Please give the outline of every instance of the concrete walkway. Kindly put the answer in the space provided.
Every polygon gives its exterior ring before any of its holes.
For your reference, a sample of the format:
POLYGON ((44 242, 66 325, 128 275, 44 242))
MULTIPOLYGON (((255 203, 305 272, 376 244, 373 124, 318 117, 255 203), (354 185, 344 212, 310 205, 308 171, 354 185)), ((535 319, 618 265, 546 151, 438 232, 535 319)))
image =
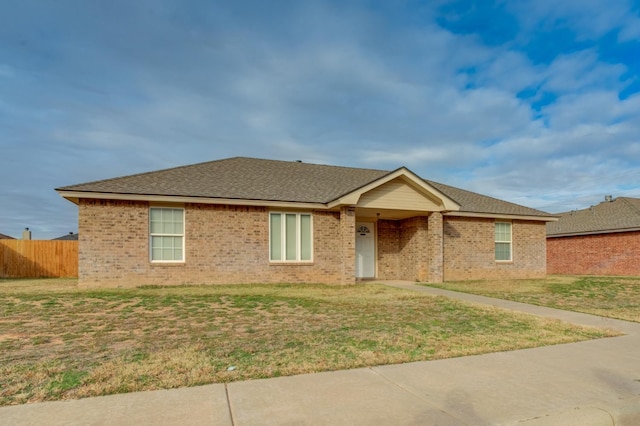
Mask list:
POLYGON ((578 324, 616 329, 624 332, 625 336, 569 344, 451 359, 367 368, 179 389, 125 394, 70 401, 38 403, 0 408, 0 425, 305 425, 556 425, 640 425, 640 324, 575 313, 424 287, 405 282, 384 282, 392 286, 559 319, 578 324))

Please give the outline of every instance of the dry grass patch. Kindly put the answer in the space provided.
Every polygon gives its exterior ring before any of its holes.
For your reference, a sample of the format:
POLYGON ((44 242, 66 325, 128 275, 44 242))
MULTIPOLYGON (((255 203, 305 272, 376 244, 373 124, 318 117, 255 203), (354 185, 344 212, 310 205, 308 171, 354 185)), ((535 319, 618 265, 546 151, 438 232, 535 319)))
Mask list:
POLYGON ((120 290, 78 290, 74 280, 0 281, 0 405, 176 387, 443 358, 553 344, 610 336, 611 332, 581 327, 508 312, 376 285, 333 286, 321 285, 263 285, 154 287, 120 290))
POLYGON ((473 281, 444 283, 430 286, 451 290, 539 305, 631 321, 640 322, 640 277, 606 277, 584 276, 550 276, 544 279, 523 280, 473 281))

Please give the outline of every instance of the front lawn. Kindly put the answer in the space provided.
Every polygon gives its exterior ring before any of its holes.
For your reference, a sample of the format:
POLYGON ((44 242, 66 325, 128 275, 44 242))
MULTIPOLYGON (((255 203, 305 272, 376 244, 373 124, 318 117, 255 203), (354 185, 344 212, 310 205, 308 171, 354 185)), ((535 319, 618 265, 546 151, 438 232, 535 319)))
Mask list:
POLYGON ((631 321, 640 322, 640 277, 605 277, 583 276, 550 276, 544 279, 525 280, 476 281, 456 282, 428 285, 435 287, 462 292, 550 307, 592 314, 607 317, 631 321))
POLYGON ((155 287, 133 289, 79 290, 75 280, 0 280, 0 405, 5 405, 195 385, 451 357, 570 342, 613 335, 610 331, 585 328, 539 318, 378 285, 329 286, 325 285, 255 285, 155 287))

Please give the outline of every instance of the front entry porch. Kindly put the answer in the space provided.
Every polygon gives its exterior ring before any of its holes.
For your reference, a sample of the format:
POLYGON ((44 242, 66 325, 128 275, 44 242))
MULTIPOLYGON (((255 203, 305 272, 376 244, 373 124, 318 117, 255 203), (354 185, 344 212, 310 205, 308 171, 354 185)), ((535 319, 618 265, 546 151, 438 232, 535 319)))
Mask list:
POLYGON ((442 215, 438 212, 433 212, 426 216, 416 216, 398 220, 379 218, 373 220, 366 218, 356 220, 355 227, 355 280, 364 280, 369 279, 441 282, 443 266, 442 227, 442 215))

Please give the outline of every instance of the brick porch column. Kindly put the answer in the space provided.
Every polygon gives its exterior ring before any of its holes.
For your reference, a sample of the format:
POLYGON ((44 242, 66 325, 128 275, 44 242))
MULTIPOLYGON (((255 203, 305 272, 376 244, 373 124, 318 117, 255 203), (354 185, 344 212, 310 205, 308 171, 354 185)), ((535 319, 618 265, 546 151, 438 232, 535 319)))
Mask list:
POLYGON ((429 277, 428 281, 434 283, 439 283, 443 282, 443 264, 444 260, 443 253, 443 215, 439 212, 432 212, 428 218, 428 240, 429 264, 429 277))
POLYGON ((355 207, 342 207, 340 211, 340 224, 341 246, 340 250, 342 259, 342 282, 345 284, 351 284, 355 283, 355 207))

